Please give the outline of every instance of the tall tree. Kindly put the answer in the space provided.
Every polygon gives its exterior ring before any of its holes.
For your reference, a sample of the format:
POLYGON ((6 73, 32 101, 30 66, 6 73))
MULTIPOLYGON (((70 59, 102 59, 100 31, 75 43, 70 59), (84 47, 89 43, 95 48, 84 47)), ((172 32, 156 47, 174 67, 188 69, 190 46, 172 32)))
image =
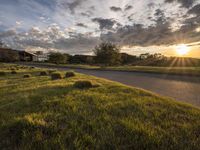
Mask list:
POLYGON ((119 65, 121 62, 120 48, 114 44, 110 43, 101 43, 100 45, 96 46, 94 50, 93 51, 96 56, 96 62, 102 64, 111 66, 112 65, 119 65))

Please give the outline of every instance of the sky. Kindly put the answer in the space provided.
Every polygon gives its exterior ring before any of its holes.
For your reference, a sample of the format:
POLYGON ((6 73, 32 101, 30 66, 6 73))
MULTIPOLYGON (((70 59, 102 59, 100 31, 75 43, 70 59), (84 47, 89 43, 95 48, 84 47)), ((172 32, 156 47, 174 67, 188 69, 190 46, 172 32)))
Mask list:
POLYGON ((200 57, 200 0, 116 0, 0 0, 0 40, 6 45, 14 49, 24 50, 53 50, 73 54, 92 54, 92 49, 101 42, 111 42, 120 46, 123 52, 135 55, 148 52, 151 53, 161 53, 168 56, 177 56, 176 47, 180 44, 187 44, 190 50, 187 54, 188 57, 200 57))

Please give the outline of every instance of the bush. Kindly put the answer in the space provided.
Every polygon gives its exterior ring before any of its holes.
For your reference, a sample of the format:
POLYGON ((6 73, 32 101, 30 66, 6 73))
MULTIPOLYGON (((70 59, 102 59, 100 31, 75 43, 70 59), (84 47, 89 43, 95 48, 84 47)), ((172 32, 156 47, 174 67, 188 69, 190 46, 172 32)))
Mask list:
POLYGON ((57 71, 55 70, 49 70, 49 72, 48 70, 49 74, 51 74, 57 71))
POLYGON ((1 71, 0 74, 0 76, 5 76, 7 74, 5 72, 1 71))
POLYGON ((75 73, 73 72, 66 72, 65 77, 68 78, 76 76, 75 75, 75 73))
POLYGON ((91 82, 89 81, 78 81, 74 83, 74 87, 81 89, 88 88, 92 88, 93 86, 91 82))
POLYGON ((31 76, 31 74, 26 74, 22 77, 25 78, 30 78, 31 76))
POLYGON ((62 79, 62 77, 61 73, 52 73, 51 75, 51 79, 54 80, 62 79))
POLYGON ((65 54, 64 54, 57 52, 52 52, 54 53, 50 53, 49 58, 49 60, 48 61, 52 63, 59 64, 63 64, 67 63, 68 59, 68 56, 65 54))
POLYGON ((10 72, 12 73, 10 74, 16 74, 18 73, 14 70, 10 72))
POLYGON ((40 76, 47 76, 49 74, 45 71, 41 71, 43 72, 40 72, 40 76))

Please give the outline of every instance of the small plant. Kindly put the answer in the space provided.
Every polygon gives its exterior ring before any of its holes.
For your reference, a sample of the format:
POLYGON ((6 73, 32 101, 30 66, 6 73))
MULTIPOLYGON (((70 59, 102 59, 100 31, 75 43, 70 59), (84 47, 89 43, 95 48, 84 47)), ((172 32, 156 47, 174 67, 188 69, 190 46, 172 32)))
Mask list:
POLYGON ((62 79, 62 77, 61 73, 56 72, 51 74, 51 79, 54 80, 62 79))
POLYGON ((49 72, 48 70, 49 74, 51 74, 57 71, 55 70, 49 70, 49 72))
POLYGON ((12 73, 10 74, 16 74, 18 73, 14 70, 10 72, 12 73))
POLYGON ((40 76, 47 76, 49 74, 45 71, 41 71, 43 72, 40 72, 40 76))
POLYGON ((94 87, 93 86, 91 82, 89 81, 78 81, 74 83, 74 87, 81 89, 90 88, 94 87))
POLYGON ((75 75, 75 73, 71 71, 72 72, 66 72, 65 77, 68 78, 76 76, 75 75))
POLYGON ((30 78, 31 76, 31 74, 26 74, 22 77, 25 78, 30 78))
POLYGON ((0 76, 5 76, 7 74, 5 72, 1 71, 0 74, 0 76))

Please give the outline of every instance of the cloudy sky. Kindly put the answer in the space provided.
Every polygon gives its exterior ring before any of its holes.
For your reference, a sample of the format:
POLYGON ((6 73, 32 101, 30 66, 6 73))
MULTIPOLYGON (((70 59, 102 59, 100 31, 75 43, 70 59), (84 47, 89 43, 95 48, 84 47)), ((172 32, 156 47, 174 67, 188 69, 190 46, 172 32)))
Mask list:
POLYGON ((0 0, 0 40, 8 46, 17 49, 40 49, 57 50, 73 54, 90 54, 94 46, 103 41, 107 41, 115 43, 122 47, 122 51, 134 54, 149 52, 153 53, 158 52, 168 55, 175 55, 174 48, 178 44, 188 44, 191 49, 190 56, 195 57, 200 57, 200 0, 117 0, 0 0))

